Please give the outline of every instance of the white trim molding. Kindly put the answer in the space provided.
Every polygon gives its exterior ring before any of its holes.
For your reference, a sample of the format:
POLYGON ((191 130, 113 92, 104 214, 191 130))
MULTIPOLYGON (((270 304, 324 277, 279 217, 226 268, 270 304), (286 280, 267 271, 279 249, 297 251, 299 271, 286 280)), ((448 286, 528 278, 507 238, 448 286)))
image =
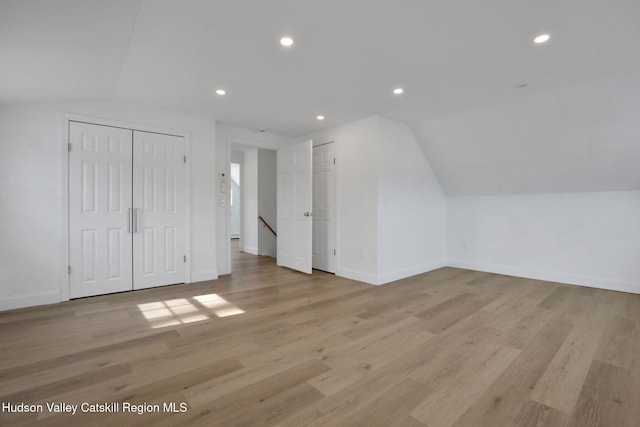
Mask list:
POLYGON ((51 304, 58 303, 61 301, 61 297, 59 291, 52 291, 50 292, 45 292, 21 295, 0 299, 0 311, 16 309, 51 304))
POLYGON ((414 276, 425 273, 447 266, 447 263, 444 261, 440 261, 440 262, 425 264, 406 269, 384 274, 378 276, 378 285, 384 284, 414 276))
POLYGON ((191 283, 206 281, 214 280, 218 279, 219 275, 218 276, 218 271, 214 270, 213 271, 209 271, 195 272, 191 273, 191 283))
POLYGON ((640 294, 640 283, 637 283, 608 278, 574 275, 545 271, 519 268, 505 265, 486 264, 474 263, 456 260, 450 260, 446 265, 450 267, 493 273, 532 279, 573 285, 610 290, 629 293, 640 294))

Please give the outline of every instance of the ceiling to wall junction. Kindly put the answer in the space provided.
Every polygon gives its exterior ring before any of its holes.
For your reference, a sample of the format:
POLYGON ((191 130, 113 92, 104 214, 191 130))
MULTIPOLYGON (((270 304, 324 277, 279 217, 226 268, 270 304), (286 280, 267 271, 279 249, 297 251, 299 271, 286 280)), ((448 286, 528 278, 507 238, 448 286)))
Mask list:
POLYGON ((640 189, 640 170, 632 159, 640 159, 640 2, 633 0, 579 0, 551 1, 497 0, 477 1, 365 0, 306 2, 295 0, 252 1, 164 0, 4 0, 0 5, 0 104, 87 100, 112 100, 155 106, 210 117, 228 124, 255 130, 261 128, 293 137, 376 114, 385 115, 409 124, 448 194, 497 194, 640 189), (546 32, 552 37, 546 44, 534 44, 533 37, 546 32), (292 47, 283 48, 278 41, 286 34, 295 40, 292 47), (404 89, 402 96, 391 93, 397 86, 404 89), (216 95, 216 89, 225 89, 225 96, 216 95))

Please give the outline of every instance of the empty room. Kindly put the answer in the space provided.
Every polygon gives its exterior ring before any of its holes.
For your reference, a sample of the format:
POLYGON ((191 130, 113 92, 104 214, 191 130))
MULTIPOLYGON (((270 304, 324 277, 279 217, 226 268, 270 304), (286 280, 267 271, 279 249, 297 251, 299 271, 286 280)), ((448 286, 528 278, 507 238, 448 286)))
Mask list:
POLYGON ((488 1, 350 0, 313 2, 290 0, 0 0, 0 426, 155 426, 634 427, 640 425, 640 4, 635 0, 488 1))

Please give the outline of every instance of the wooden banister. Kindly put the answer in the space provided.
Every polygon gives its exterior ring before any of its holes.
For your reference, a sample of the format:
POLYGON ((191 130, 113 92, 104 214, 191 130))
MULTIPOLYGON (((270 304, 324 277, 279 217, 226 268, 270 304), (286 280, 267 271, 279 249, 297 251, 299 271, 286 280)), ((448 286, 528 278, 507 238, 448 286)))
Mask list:
POLYGON ((273 235, 277 237, 277 234, 273 229, 265 220, 262 216, 258 216, 259 219, 263 224, 267 228, 273 233, 273 235))

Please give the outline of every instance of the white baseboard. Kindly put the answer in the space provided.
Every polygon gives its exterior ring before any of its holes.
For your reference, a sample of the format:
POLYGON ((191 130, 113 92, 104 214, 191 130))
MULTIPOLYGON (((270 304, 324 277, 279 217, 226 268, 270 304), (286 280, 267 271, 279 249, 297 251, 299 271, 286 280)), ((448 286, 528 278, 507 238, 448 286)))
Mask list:
POLYGON ((29 307, 58 303, 61 301, 59 291, 51 291, 53 292, 38 293, 22 295, 0 299, 0 311, 29 307))
POLYGON ((260 256, 267 256, 275 259, 276 257, 276 255, 271 253, 265 252, 261 253, 260 252, 260 256))
POLYGON ((381 275, 378 276, 378 284, 384 284, 398 280, 421 274, 440 268, 447 266, 447 263, 444 261, 438 261, 440 262, 431 263, 418 266, 381 275))
POLYGON ((218 271, 216 270, 211 270, 213 271, 209 271, 193 272, 191 274, 191 282, 197 282, 213 280, 217 280, 218 278, 218 271))
POLYGON ((366 283, 372 285, 377 285, 377 279, 375 275, 368 274, 340 268, 336 268, 335 275, 341 277, 366 283))
POLYGON ((533 279, 596 288, 611 290, 630 293, 640 294, 640 283, 636 283, 629 281, 623 281, 615 279, 585 276, 573 275, 548 271, 535 270, 502 265, 475 263, 457 260, 448 260, 447 266, 459 268, 500 274, 533 279))
POLYGON ((259 251, 258 248, 253 247, 249 247, 245 246, 242 250, 244 252, 254 255, 259 255, 259 251))

